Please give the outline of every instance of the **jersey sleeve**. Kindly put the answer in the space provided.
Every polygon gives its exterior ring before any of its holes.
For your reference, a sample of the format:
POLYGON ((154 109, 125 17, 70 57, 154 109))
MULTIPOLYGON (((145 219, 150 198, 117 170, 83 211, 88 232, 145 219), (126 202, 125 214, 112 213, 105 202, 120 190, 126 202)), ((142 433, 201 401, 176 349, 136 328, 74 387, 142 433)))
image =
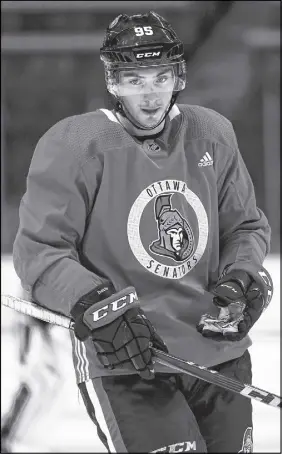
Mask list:
MULTIPOLYGON (((228 265, 228 272, 232 269, 243 269, 252 275, 262 265, 264 260, 270 249, 270 242, 271 230, 267 218, 260 208, 257 207, 255 193, 252 181, 238 147, 231 149, 231 155, 229 150, 229 157, 221 174, 218 181, 219 228, 220 246, 220 274, 228 265)), ((234 131, 234 143, 237 143, 234 131)))
POLYGON ((84 267, 79 261, 79 249, 86 227, 86 221, 97 190, 100 170, 99 160, 94 157, 82 159, 83 151, 77 149, 55 132, 45 134, 39 141, 34 153, 27 178, 27 187, 21 202, 19 212, 19 228, 14 242, 13 251, 14 266, 25 290, 29 292, 33 300, 46 307, 68 316, 73 305, 81 296, 103 282, 101 278, 84 267))

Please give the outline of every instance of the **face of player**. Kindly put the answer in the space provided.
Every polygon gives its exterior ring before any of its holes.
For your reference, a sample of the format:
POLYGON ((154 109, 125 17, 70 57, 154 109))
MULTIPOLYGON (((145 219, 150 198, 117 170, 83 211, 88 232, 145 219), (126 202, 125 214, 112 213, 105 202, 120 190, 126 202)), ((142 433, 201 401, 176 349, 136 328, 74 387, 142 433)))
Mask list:
POLYGON ((146 128, 153 128, 160 123, 170 103, 175 82, 174 72, 171 66, 138 68, 120 72, 119 85, 119 96, 122 101, 123 107, 125 112, 130 114, 136 123, 146 128))

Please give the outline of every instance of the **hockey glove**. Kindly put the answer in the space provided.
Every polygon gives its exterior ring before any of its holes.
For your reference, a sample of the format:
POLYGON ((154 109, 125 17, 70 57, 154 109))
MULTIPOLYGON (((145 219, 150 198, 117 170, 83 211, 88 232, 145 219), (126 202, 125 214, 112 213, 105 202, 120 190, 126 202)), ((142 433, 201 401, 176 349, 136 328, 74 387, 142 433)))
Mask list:
POLYGON ((214 295, 213 302, 219 309, 219 313, 217 317, 211 316, 208 313, 203 315, 197 327, 198 331, 205 337, 213 338, 215 340, 219 340, 238 341, 244 338, 270 302, 273 294, 273 285, 272 280, 268 272, 263 268, 256 273, 249 275, 246 271, 236 270, 222 276, 212 290, 214 295))
POLYGON ((101 293, 106 299, 101 299, 97 292, 97 288, 85 295, 72 309, 71 314, 75 320, 74 331, 77 338, 83 341, 91 336, 98 357, 100 361, 105 368, 112 369, 116 367, 120 367, 126 370, 136 370, 143 379, 150 379, 154 378, 154 369, 152 361, 152 354, 150 348, 153 346, 167 352, 167 348, 161 338, 160 338, 140 307, 140 303, 136 294, 134 287, 129 287, 115 294, 112 285, 106 285, 107 290, 101 293))

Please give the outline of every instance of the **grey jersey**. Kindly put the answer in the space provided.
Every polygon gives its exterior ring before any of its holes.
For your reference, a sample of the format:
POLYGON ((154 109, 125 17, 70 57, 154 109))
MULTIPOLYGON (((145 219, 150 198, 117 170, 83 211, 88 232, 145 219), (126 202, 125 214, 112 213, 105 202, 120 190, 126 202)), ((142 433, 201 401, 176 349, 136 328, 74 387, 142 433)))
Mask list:
MULTIPOLYGON (((20 206, 20 225, 14 245, 14 265, 23 285, 38 303, 69 316, 71 308, 79 298, 105 279, 112 281, 117 291, 129 286, 134 286, 140 299, 142 308, 168 346, 170 353, 205 366, 211 366, 240 356, 251 343, 249 336, 239 342, 217 342, 203 337, 195 329, 202 314, 207 312, 216 316, 217 310, 213 304, 210 289, 226 266, 251 271, 262 264, 269 248, 270 230, 266 217, 256 205, 253 185, 240 153, 231 123, 215 111, 198 106, 175 105, 169 115, 163 133, 154 140, 140 141, 130 135, 117 120, 113 112, 102 109, 62 120, 50 129, 39 141, 34 154, 27 179, 27 189, 20 206)), ((100 375, 128 373, 122 369, 109 372, 98 363, 91 339, 83 343, 72 337, 74 361, 78 382, 100 375)), ((156 366, 156 370, 168 370, 161 366, 156 366)))

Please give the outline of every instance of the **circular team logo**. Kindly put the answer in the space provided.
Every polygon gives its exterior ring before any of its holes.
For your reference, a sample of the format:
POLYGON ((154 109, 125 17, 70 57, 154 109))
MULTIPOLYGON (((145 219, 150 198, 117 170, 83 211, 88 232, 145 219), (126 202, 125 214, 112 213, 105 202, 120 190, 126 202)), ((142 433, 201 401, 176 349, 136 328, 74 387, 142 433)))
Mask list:
POLYGON ((208 218, 204 207, 197 195, 188 188, 185 182, 177 180, 163 180, 154 183, 143 190, 134 202, 129 214, 127 226, 127 234, 130 247, 134 255, 141 265, 150 272, 163 278, 172 279, 180 279, 192 270, 202 257, 206 247, 208 236, 208 218), (153 205, 152 215, 154 219, 154 224, 147 223, 147 231, 153 225, 154 232, 149 233, 155 237, 144 246, 142 241, 140 231, 142 216, 149 203, 153 205), (197 239, 186 213, 192 209, 197 226, 197 239), (178 202, 178 209, 176 203, 179 198, 190 207, 182 211, 179 207, 184 205, 178 202))

